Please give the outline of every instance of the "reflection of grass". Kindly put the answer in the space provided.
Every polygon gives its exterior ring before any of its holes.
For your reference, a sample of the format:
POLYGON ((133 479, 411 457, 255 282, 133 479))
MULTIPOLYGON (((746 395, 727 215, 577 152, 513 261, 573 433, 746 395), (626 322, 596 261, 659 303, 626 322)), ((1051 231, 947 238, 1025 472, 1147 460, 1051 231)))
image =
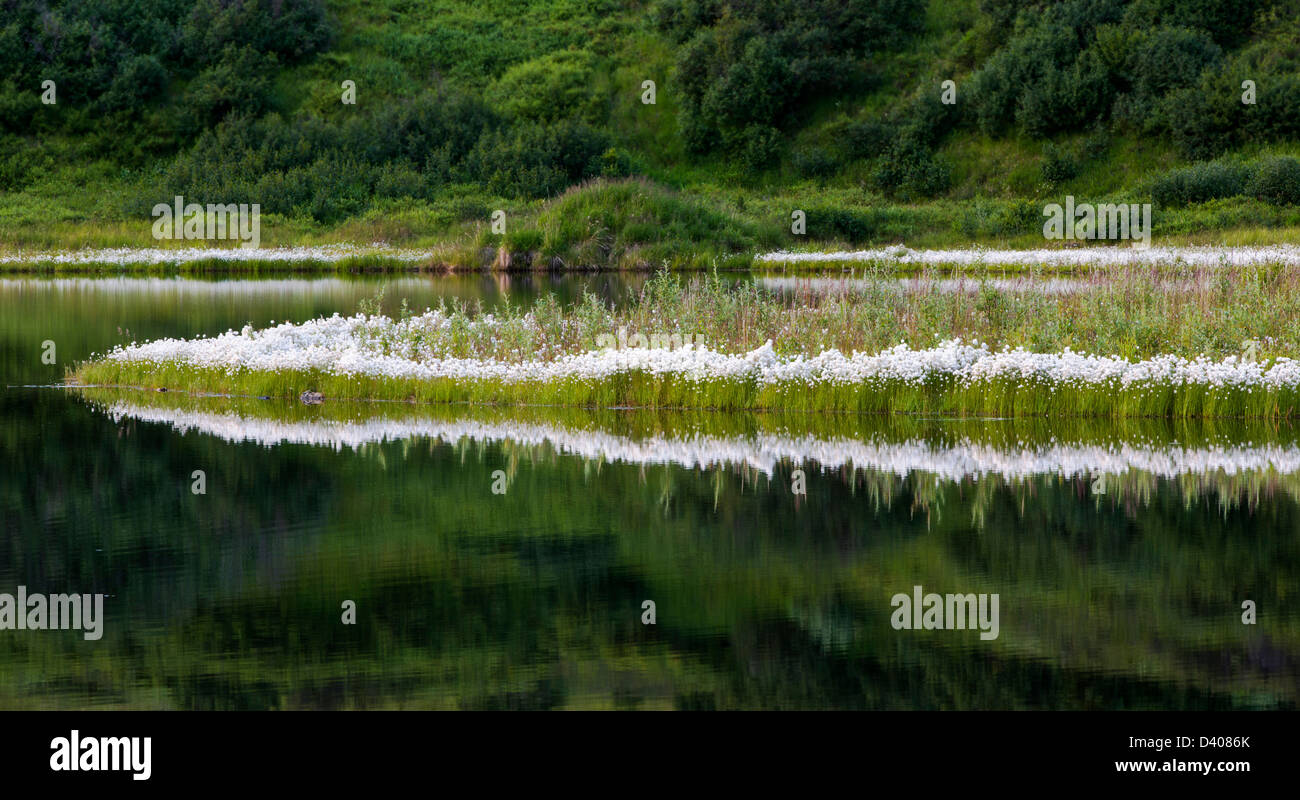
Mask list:
MULTIPOLYGON (((913 509, 928 514, 941 508, 949 485, 961 485, 972 522, 983 529, 993 499, 1006 490, 1021 498, 1042 488, 1064 486, 1102 506, 1148 505, 1162 487, 1176 491, 1187 508, 1211 501, 1224 510, 1257 508, 1266 501, 1286 496, 1300 503, 1300 472, 1281 471, 1267 459, 1253 466, 1251 452, 1289 453, 1300 444, 1300 433, 1291 427, 1237 420, 1079 419, 933 419, 911 416, 775 413, 744 414, 670 410, 588 410, 559 407, 430 406, 418 408, 388 403, 332 402, 319 407, 242 397, 206 397, 106 388, 78 390, 100 410, 134 409, 176 412, 176 423, 237 439, 261 420, 285 424, 282 434, 290 438, 299 424, 303 440, 339 447, 347 438, 330 439, 330 427, 379 423, 385 436, 403 439, 399 457, 404 460, 428 423, 452 423, 447 429, 473 432, 454 442, 463 461, 471 447, 479 459, 489 445, 508 452, 507 474, 512 480, 522 459, 531 464, 547 463, 564 454, 577 454, 591 462, 586 469, 598 471, 608 456, 650 466, 676 459, 717 456, 706 468, 715 471, 714 495, 721 491, 721 476, 731 472, 745 484, 789 482, 780 475, 808 464, 831 472, 854 493, 863 491, 877 509, 891 506, 899 496, 910 495, 913 509), (1089 465, 1075 464, 1073 474, 1015 473, 1020 453, 1058 452, 1080 463, 1091 457, 1110 459, 1089 465), (870 443, 882 459, 896 459, 887 470, 876 464, 824 460, 854 453, 853 443, 870 443), (1182 465, 1175 473, 1153 474, 1110 455, 1126 450, 1169 469, 1182 465), (935 473, 902 457, 920 446, 937 463, 951 462, 952 472, 935 473), (778 474, 765 475, 757 455, 766 448, 778 474), (1199 471, 1196 465, 1221 452, 1223 465, 1199 471), (600 457, 584 453, 581 447, 604 448, 600 457), (685 455, 696 442, 705 456, 685 455), (512 431, 527 435, 531 441, 513 441, 512 431), (974 457, 984 458, 976 472, 969 472, 974 457), (890 443, 897 444, 897 455, 890 456, 890 443)), ((352 446, 361 454, 393 455, 381 443, 368 441, 352 446)), ((673 494, 670 482, 661 485, 663 503, 673 494)))
POLYGON ((495 379, 425 379, 338 375, 317 370, 241 371, 193 367, 185 363, 100 360, 82 365, 69 376, 74 384, 124 386, 290 398, 306 390, 322 392, 327 398, 502 405, 563 405, 579 407, 697 408, 723 410, 827 411, 857 413, 978 416, 1125 417, 1195 418, 1210 417, 1275 419, 1294 417, 1300 410, 1296 387, 1270 388, 1210 387, 1193 384, 1134 383, 1123 387, 1114 379, 1098 384, 1031 381, 1001 377, 964 383, 942 375, 919 383, 891 380, 847 384, 794 382, 760 385, 750 378, 697 380, 641 371, 627 371, 599 381, 563 378, 508 382, 495 379))
MULTIPOLYGON (((0 706, 77 707, 90 694, 124 707, 570 707, 716 705, 727 707, 1289 707, 1297 700, 1290 673, 1269 666, 1300 654, 1300 618, 1286 610, 1297 573, 1295 492, 1288 490, 1255 508, 1184 496, 1178 482, 1149 480, 1090 499, 1087 483, 1048 476, 1010 482, 991 477, 937 483, 932 475, 808 469, 808 496, 793 498, 785 465, 770 478, 743 468, 704 471, 568 458, 547 445, 411 440, 375 442, 361 452, 295 445, 265 449, 124 419, 114 432, 95 414, 68 414, 78 433, 140 442, 134 449, 87 447, 77 461, 86 474, 113 474, 112 482, 70 481, 62 490, 70 502, 108 511, 86 522, 94 536, 61 538, 52 547, 105 547, 102 556, 71 551, 25 564, 27 582, 90 581, 92 575, 129 576, 97 646, 57 634, 7 637, 0 645, 0 706), (888 597, 917 584, 929 591, 999 592, 1002 602, 1000 638, 981 645, 971 632, 893 632, 888 597), (188 525, 139 525, 111 503, 119 495, 134 508, 145 502, 167 520, 179 509, 203 508, 188 525), (196 506, 174 479, 205 463, 226 486, 196 506), (1255 631, 1239 624, 1241 595, 1273 610, 1255 631), (490 495, 487 475, 513 461, 516 473, 507 496, 490 495), (147 548, 169 553, 165 570, 140 572, 135 557, 147 548), (355 629, 338 623, 341 598, 355 599, 362 615, 355 629), (658 625, 651 631, 638 623, 640 601, 658 600, 658 625)), ((967 440, 1002 447, 1137 441, 1194 448, 1238 442, 1291 446, 1295 431, 1235 422, 946 421, 839 416, 446 408, 330 403, 314 408, 280 402, 92 390, 95 403, 129 401, 167 409, 220 411, 300 422, 413 417, 544 424, 636 436, 747 436, 765 432, 817 438, 967 440)), ((16 542, 48 539, 34 512, 16 515, 16 542)), ((14 480, 19 501, 45 502, 23 473, 14 480)), ((1232 493, 1241 485, 1210 478, 1182 483, 1232 493)))

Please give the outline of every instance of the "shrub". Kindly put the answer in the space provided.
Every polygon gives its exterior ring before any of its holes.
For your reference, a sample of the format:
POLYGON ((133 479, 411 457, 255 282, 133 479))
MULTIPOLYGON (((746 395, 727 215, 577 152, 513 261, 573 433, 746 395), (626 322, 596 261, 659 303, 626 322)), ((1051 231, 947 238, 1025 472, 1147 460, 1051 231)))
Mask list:
POLYGON ((1230 149, 1240 130, 1223 117, 1239 113, 1240 103, 1238 99, 1237 107, 1214 102, 1203 88, 1189 88, 1171 92, 1161 105, 1160 116, 1165 119, 1173 142, 1184 157, 1192 159, 1206 159, 1215 157, 1230 149))
POLYGON ((894 126, 878 120, 852 121, 844 126, 840 136, 845 157, 850 160, 871 159, 880 156, 896 138, 897 132, 894 126))
POLYGON ((1193 27, 1206 31, 1221 45, 1231 46, 1242 41, 1254 20, 1256 10, 1261 6, 1261 0, 1135 0, 1126 11, 1125 22, 1132 27, 1154 27, 1158 25, 1179 25, 1193 27))
MULTIPOLYGON (((1300 138, 1300 104, 1295 101, 1300 95, 1300 76, 1293 74, 1270 73, 1260 75, 1257 79, 1257 96, 1255 105, 1242 108, 1239 95, 1234 96, 1237 102, 1233 110, 1244 114, 1247 133, 1254 141, 1265 142, 1300 138)), ((1232 86, 1234 90, 1239 89, 1239 81, 1232 86)))
POLYGON ((250 46, 235 47, 231 45, 216 64, 203 70, 186 89, 181 108, 181 128, 191 134, 217 123, 234 110, 257 117, 267 108, 271 77, 275 68, 275 56, 254 51, 250 46))
POLYGON ((792 165, 799 174, 807 177, 822 178, 832 175, 838 170, 839 164, 832 154, 826 148, 815 146, 797 149, 792 158, 792 165))
POLYGON ((782 143, 780 132, 773 127, 755 124, 746 128, 733 146, 738 163, 749 171, 759 171, 771 165, 779 155, 782 143))
POLYGON ((1122 7, 1118 0, 1069 0, 1039 10, 1027 9, 1014 35, 971 77, 971 112, 980 129, 992 135, 1006 130, 1014 121, 1026 127, 1032 135, 1075 129, 1090 121, 1111 104, 1114 91, 1107 66, 1099 54, 1085 49, 1096 27, 1119 21, 1122 7))
POLYGON ((1205 69, 1221 60, 1222 52, 1206 33, 1183 28, 1161 28, 1149 34, 1132 60, 1134 66, 1133 83, 1139 93, 1160 97, 1171 90, 1197 85, 1205 69))
POLYGON ((1281 205, 1292 205, 1300 203, 1300 161, 1290 157, 1278 157, 1261 160, 1246 188, 1248 194, 1258 199, 1281 205))
POLYGON ((1161 207, 1172 207, 1243 195, 1252 170, 1246 165, 1227 162, 1207 162, 1172 170, 1156 179, 1153 189, 1153 201, 1161 207))
POLYGON ((874 239, 878 231, 878 220, 870 213, 856 210, 825 206, 810 208, 807 215, 807 229, 810 236, 819 239, 839 239, 851 244, 866 244, 874 239))
POLYGON ((585 51, 564 51, 545 55, 509 68, 489 90, 488 95, 493 105, 510 115, 534 121, 550 123, 563 119, 579 119, 593 123, 600 123, 604 117, 601 100, 594 91, 595 58, 585 51))
POLYGON ((951 169, 946 163, 939 160, 928 150, 918 144, 905 142, 891 149, 882 160, 875 173, 876 184, 882 191, 905 198, 912 196, 933 197, 947 190, 951 183, 951 169))
POLYGON ((811 100, 849 85, 866 83, 862 59, 869 50, 887 47, 904 35, 921 28, 924 4, 921 0, 678 0, 660 5, 655 13, 660 27, 685 45, 679 47, 675 74, 682 93, 679 127, 690 151, 708 152, 722 145, 745 163, 754 163, 776 148, 755 139, 755 131, 777 130, 792 113, 811 100))
POLYGON ((1041 206, 1029 200, 1006 202, 977 198, 963 205, 951 225, 955 231, 970 238, 985 237, 1010 237, 1034 232, 1041 227, 1041 206))
POLYGON ((1045 184, 1054 185, 1069 180, 1077 176, 1080 168, 1079 158, 1068 150, 1048 142, 1043 149, 1043 158, 1041 166, 1041 174, 1045 184))

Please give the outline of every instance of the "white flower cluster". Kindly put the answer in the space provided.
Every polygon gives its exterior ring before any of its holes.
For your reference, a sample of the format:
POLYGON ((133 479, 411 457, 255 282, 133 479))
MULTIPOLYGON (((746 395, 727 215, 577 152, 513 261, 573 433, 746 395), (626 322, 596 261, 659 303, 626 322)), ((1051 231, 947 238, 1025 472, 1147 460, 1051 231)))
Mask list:
POLYGON ((1300 245, 1273 245, 1258 247, 1206 246, 1202 247, 1092 247, 1013 250, 995 250, 978 248, 942 250, 912 250, 901 246, 856 251, 812 252, 777 251, 758 255, 755 260, 764 263, 834 262, 854 261, 918 265, 1055 266, 1064 267, 1181 265, 1196 266, 1244 266, 1266 264, 1300 265, 1300 245))
MULTIPOLYGON (((1104 283, 1076 278, 1039 278, 1024 276, 1013 278, 959 277, 949 278, 908 277, 889 282, 872 279, 809 277, 756 277, 755 283, 765 289, 778 292, 810 292, 816 294, 833 294, 856 291, 863 292, 880 288, 892 288, 903 294, 937 291, 943 294, 967 294, 989 289, 1002 293, 1037 294, 1051 296, 1072 295, 1106 288, 1113 283, 1108 277, 1104 283)), ((1189 291, 1197 287, 1197 282, 1189 280, 1166 280, 1159 283, 1162 288, 1189 291)))
MULTIPOLYGON (((564 354, 548 361, 532 360, 509 362, 493 359, 442 357, 413 345, 412 329, 447 327, 453 322, 440 311, 429 311, 402 322, 362 315, 318 319, 298 324, 286 323, 264 330, 231 331, 212 338, 158 340, 114 349, 104 358, 121 362, 168 363, 227 371, 320 371, 338 376, 407 379, 493 380, 508 383, 567 380, 602 381, 617 375, 638 372, 697 381, 753 381, 758 384, 847 385, 903 381, 917 386, 934 379, 953 380, 961 387, 992 380, 1045 383, 1061 387, 1124 389, 1148 385, 1277 390, 1300 388, 1300 361, 1282 357, 1266 365, 1229 357, 1221 361, 1165 355, 1134 362, 1119 357, 1087 355, 1074 352, 1034 353, 1020 349, 992 352, 986 344, 949 340, 927 349, 913 350, 904 343, 876 354, 826 350, 815 356, 777 356, 770 341, 749 353, 729 354, 702 347, 605 349, 564 354), (400 355, 386 351, 383 341, 405 342, 400 355)), ((471 325, 494 326, 494 318, 487 314, 471 325)))
POLYGON ((403 262, 417 262, 429 259, 429 252, 391 248, 381 242, 366 246, 350 244, 270 248, 212 247, 138 248, 112 248, 63 251, 20 251, 8 254, 0 253, 0 265, 32 265, 39 264, 128 266, 133 265, 171 265, 213 260, 229 262, 257 261, 334 263, 349 258, 372 256, 403 262))
POLYGON ((586 459, 642 465, 674 465, 689 469, 704 469, 742 464, 770 476, 779 463, 815 463, 826 469, 854 468, 881 471, 903 477, 917 471, 948 480, 994 475, 1010 480, 1040 475, 1057 475, 1068 478, 1141 472, 1162 478, 1215 473, 1234 475, 1269 472, 1280 475, 1300 474, 1300 449, 1294 445, 1247 445, 1191 447, 1135 441, 1106 445, 1057 442, 996 446, 963 438, 950 442, 930 442, 916 437, 893 442, 879 435, 864 441, 843 437, 826 438, 765 433, 728 436, 705 435, 628 437, 603 431, 515 421, 440 420, 416 415, 394 418, 377 415, 363 420, 325 420, 287 421, 232 413, 179 410, 119 402, 105 408, 115 422, 125 418, 170 425, 182 434, 193 431, 234 442, 254 442, 269 447, 285 443, 306 444, 341 449, 409 438, 426 438, 453 445, 463 440, 492 444, 510 442, 526 446, 547 445, 559 453, 586 459))
MULTIPOLYGON (((252 279, 225 278, 211 279, 188 277, 115 277, 86 278, 0 278, 0 295, 9 292, 24 292, 131 298, 146 296, 153 300, 167 301, 188 298, 253 300, 278 297, 295 298, 337 298, 340 302, 353 304, 373 291, 376 285, 333 277, 312 278, 252 279)), ((395 296, 416 295, 429 292, 430 281, 411 277, 384 280, 383 287, 395 296)))

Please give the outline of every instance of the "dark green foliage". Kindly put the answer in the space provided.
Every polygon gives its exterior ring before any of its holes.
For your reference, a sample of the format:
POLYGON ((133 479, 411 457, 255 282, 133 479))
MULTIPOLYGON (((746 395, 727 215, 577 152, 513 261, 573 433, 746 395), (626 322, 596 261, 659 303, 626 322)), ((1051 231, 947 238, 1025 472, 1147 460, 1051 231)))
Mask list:
POLYGON ((149 107, 168 102, 167 88, 179 79, 186 86, 175 110, 177 131, 183 140, 234 110, 257 115, 267 106, 267 89, 278 64, 292 63, 324 50, 333 35, 321 0, 201 0, 183 4, 165 0, 11 0, 3 4, 4 18, 0 25, 0 109, 0 126, 19 132, 30 130, 41 107, 36 96, 43 81, 52 79, 58 88, 58 103, 40 115, 41 124, 80 132, 93 127, 102 113, 142 114, 149 107))
MULTIPOLYGON (((265 210, 335 223, 389 198, 443 203, 472 194, 482 203, 549 197, 594 177, 618 178, 644 172, 683 186, 714 169, 740 193, 778 177, 854 181, 900 200, 967 195, 942 150, 956 130, 1020 139, 1007 149, 1031 154, 1048 139, 1076 144, 1043 146, 1042 179, 1048 185, 1094 175, 1098 149, 1072 135, 1091 130, 1158 140, 1199 165, 1158 178, 1152 190, 1165 206, 1241 195, 1290 204, 1288 166, 1276 165, 1260 172, 1217 159, 1235 150, 1300 139, 1300 56, 1279 26, 1295 18, 1296 0, 980 0, 956 10, 916 0, 657 0, 640 16, 614 0, 564 0, 537 35, 519 40, 500 5, 425 13, 391 6, 393 18, 430 24, 406 27, 367 19, 358 33, 340 39, 320 0, 0 0, 0 191, 28 191, 52 171, 111 185, 95 212, 147 214, 152 205, 179 193, 207 202, 260 202, 265 210), (677 111, 676 129, 644 108, 629 112, 642 58, 649 59, 665 107, 677 111), (362 89, 358 106, 338 103, 338 80, 353 75, 362 89), (958 83, 957 104, 940 103, 940 81, 958 83), (57 82, 58 105, 40 103, 40 83, 57 82), (1256 81, 1257 102, 1242 104, 1242 80, 1256 81), (698 165, 677 163, 684 150, 700 157, 698 165)), ((985 232, 1008 227, 979 217, 965 227, 985 232)), ((1022 191, 1035 181, 1018 168, 1008 178, 1022 191)), ((961 169, 962 180, 988 181, 979 169, 961 169)), ((520 5, 521 18, 553 4, 520 5)))
POLYGON ((1147 37, 1144 45, 1132 58, 1134 88, 1138 93, 1153 96, 1160 96, 1170 91, 1195 85, 1206 68, 1218 62, 1222 56, 1222 51, 1206 33, 1183 28, 1161 28, 1147 37))
POLYGON ((813 146, 799 149, 792 154, 792 164, 798 174, 808 177, 823 178, 833 174, 837 171, 839 164, 830 151, 822 147, 813 146))
POLYGON ((1248 165, 1228 162, 1207 162, 1173 170, 1159 177, 1153 187, 1153 201, 1161 207, 1173 207, 1242 195, 1253 171, 1248 165))
POLYGON ((1116 126, 1136 135, 1168 135, 1188 158, 1211 158, 1246 140, 1276 141, 1300 131, 1300 111, 1296 111, 1294 65, 1284 65, 1275 57, 1227 70, 1224 50, 1243 42, 1263 1, 1238 3, 1225 0, 1076 0, 1025 5, 996 0, 982 1, 989 37, 1014 27, 1010 41, 994 43, 994 52, 972 77, 971 117, 986 134, 1009 133, 1014 127, 1035 138, 1079 130, 1110 118, 1116 126), (1246 76, 1260 79, 1259 104, 1242 109, 1240 81, 1246 76))
POLYGON ((175 161, 155 194, 141 199, 141 209, 177 194, 223 202, 260 202, 264 212, 307 215, 321 221, 336 221, 363 210, 373 198, 434 198, 448 184, 472 183, 505 197, 545 197, 592 176, 626 174, 631 167, 627 154, 612 147, 608 135, 585 124, 565 121, 551 125, 524 122, 508 123, 473 98, 422 96, 409 103, 385 108, 372 117, 361 117, 338 123, 308 117, 289 120, 274 114, 261 118, 237 115, 201 135, 194 148, 175 161))
POLYGON ((1234 80, 1230 93, 1237 102, 1234 110, 1240 109, 1245 119, 1246 130, 1250 138, 1256 141, 1273 141, 1300 138, 1300 76, 1294 73, 1266 72, 1258 71, 1256 105, 1245 107, 1240 106, 1240 82, 1234 80))
POLYGON ((972 78, 972 112, 980 128, 989 134, 1003 132, 1015 121, 1033 135, 1042 135, 1059 130, 1076 129, 1095 119, 1111 102, 1113 92, 1105 60, 1086 49, 1095 41, 1095 27, 1119 21, 1123 9, 1119 0, 1069 0, 1041 10, 1024 10, 1017 32, 972 78))
POLYGON ((1250 30, 1257 10, 1268 4, 1268 0, 1135 0, 1127 10, 1126 21, 1131 27, 1154 27, 1158 25, 1186 26, 1198 28, 1210 34, 1216 42, 1226 46, 1238 45, 1250 30))
POLYGON ((1199 163, 1185 168, 1177 168, 1159 177, 1153 185, 1153 200, 1161 206, 1172 207, 1230 197, 1247 196, 1277 205, 1291 205, 1300 203, 1300 161, 1291 157, 1270 157, 1246 164, 1220 161, 1199 163))
POLYGON ((1246 188, 1248 194, 1258 199, 1281 205, 1291 205, 1300 203, 1300 161, 1290 157, 1264 159, 1257 165, 1254 174, 1246 188))
POLYGON ((670 0, 659 5, 655 16, 664 32, 682 44, 677 61, 676 79, 683 93, 680 128, 689 149, 702 154, 722 147, 750 169, 764 166, 779 151, 779 130, 792 114, 817 96, 865 81, 862 59, 871 49, 882 48, 919 29, 924 9, 921 0, 682 0, 670 0))
POLYGON ((1041 172, 1044 182, 1055 185, 1076 177, 1080 168, 1079 160, 1073 152, 1049 142, 1043 149, 1043 161, 1041 167, 1041 172))
POLYGON ((833 207, 816 207, 808 210, 807 223, 808 234, 817 238, 830 240, 838 239, 854 245, 871 243, 879 233, 879 221, 869 212, 833 207))
POLYGON ((269 102, 270 80, 276 68, 276 59, 274 55, 257 51, 249 46, 228 45, 217 62, 203 69, 190 83, 182 99, 178 117, 178 128, 187 135, 193 135, 219 122, 234 111, 249 115, 258 116, 268 109, 269 102))
POLYGON ((947 190, 951 184, 951 169, 947 163, 938 158, 926 147, 914 141, 905 141, 898 146, 891 149, 886 157, 882 159, 875 174, 876 184, 881 190, 904 199, 916 197, 933 197, 947 190))
POLYGON ((846 157, 851 160, 875 158, 883 153, 896 136, 896 131, 892 125, 878 120, 865 120, 848 123, 838 135, 846 157))

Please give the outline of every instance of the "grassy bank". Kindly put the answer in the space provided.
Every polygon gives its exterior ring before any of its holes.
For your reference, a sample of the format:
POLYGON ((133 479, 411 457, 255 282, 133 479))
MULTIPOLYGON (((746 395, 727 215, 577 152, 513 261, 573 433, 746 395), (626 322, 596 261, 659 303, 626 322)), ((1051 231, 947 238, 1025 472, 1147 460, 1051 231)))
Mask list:
MULTIPOLYGON (((194 202, 260 203, 266 246, 288 247, 375 242, 424 250, 435 268, 645 268, 743 265, 754 252, 781 249, 833 250, 899 244, 917 248, 1042 246, 1042 207, 1070 195, 1089 203, 1153 203, 1156 244, 1251 244, 1300 241, 1300 121, 1292 111, 1297 58, 1285 21, 1296 17, 1297 0, 1103 2, 1024 4, 967 0, 840 2, 653 0, 598 4, 551 0, 517 3, 446 0, 425 4, 319 0, 149 6, 17 2, 11 12, 9 47, 0 53, 0 183, 0 252, 152 246, 150 208, 179 194, 194 202), (36 88, 47 78, 59 84, 57 102, 44 103, 36 88), (492 233, 488 222, 497 209, 507 214, 506 234, 492 233), (1258 84, 1257 102, 1242 101, 1243 76, 1258 84), (807 233, 790 231, 796 209, 807 213, 807 233), (647 79, 658 86, 653 103, 642 94, 647 79), (946 80, 956 88, 950 103, 939 98, 946 80)), ((203 270, 279 269, 279 265, 215 262, 203 270)), ((336 265, 340 269, 411 268, 387 263, 336 265)))
POLYGON ((1063 293, 1042 292, 1030 280, 957 286, 928 278, 902 285, 883 276, 834 289, 778 291, 706 278, 683 282, 664 274, 646 283, 636 301, 615 310, 592 295, 565 307, 546 295, 530 308, 505 307, 490 313, 457 304, 393 320, 368 307, 357 315, 227 333, 217 338, 129 344, 79 366, 68 377, 74 383, 136 386, 289 398, 309 389, 336 398, 440 402, 827 411, 928 414, 1129 417, 1292 417, 1300 407, 1300 333, 1300 270, 1277 268, 1187 270, 1172 280, 1167 270, 1130 269, 1117 276, 1100 271, 1063 293))
MULTIPOLYGON (((356 217, 329 225, 270 213, 262 216, 262 250, 234 258, 197 256, 192 248, 227 247, 227 242, 154 240, 149 219, 33 219, 8 225, 0 218, 0 271, 67 272, 172 272, 253 274, 312 270, 346 272, 448 270, 534 271, 780 268, 805 272, 861 267, 861 263, 780 259, 756 262, 756 255, 775 252, 828 253, 903 245, 913 249, 1070 250, 1078 245, 1105 246, 1108 242, 1051 242, 1042 236, 1042 204, 1062 200, 1052 193, 1037 199, 973 198, 904 203, 808 182, 743 192, 711 187, 681 190, 643 178, 594 180, 570 188, 553 198, 523 202, 506 198, 470 195, 446 202, 389 202, 356 217), (805 212, 806 233, 791 233, 791 213, 805 212), (496 210, 504 212, 505 234, 493 232, 491 217, 496 210)), ((1251 246, 1300 243, 1300 206, 1280 206, 1248 198, 1224 198, 1179 208, 1156 207, 1152 243, 1157 246, 1251 246)), ((1110 193, 1089 199, 1098 202, 1128 202, 1129 195, 1110 193)), ((1001 265, 1006 269, 1029 271, 1025 265, 1001 265)))

